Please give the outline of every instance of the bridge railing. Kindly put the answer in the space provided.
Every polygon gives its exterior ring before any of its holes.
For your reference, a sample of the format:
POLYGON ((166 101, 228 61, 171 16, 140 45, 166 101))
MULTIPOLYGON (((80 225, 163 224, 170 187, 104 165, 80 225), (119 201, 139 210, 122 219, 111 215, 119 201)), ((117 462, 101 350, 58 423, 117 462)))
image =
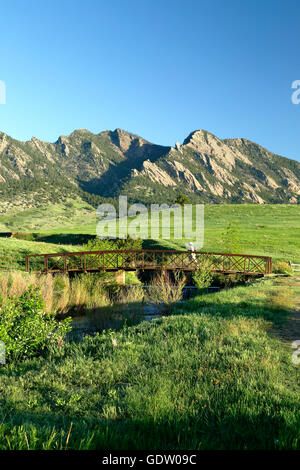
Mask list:
POLYGON ((238 273, 257 275, 272 273, 272 258, 265 256, 247 255, 239 254, 208 252, 195 252, 175 250, 110 250, 108 251, 93 251, 71 252, 30 255, 26 255, 26 271, 51 272, 64 272, 77 271, 81 272, 94 271, 134 270, 139 269, 145 270, 150 269, 158 270, 162 269, 173 270, 193 271, 204 264, 211 272, 238 273))

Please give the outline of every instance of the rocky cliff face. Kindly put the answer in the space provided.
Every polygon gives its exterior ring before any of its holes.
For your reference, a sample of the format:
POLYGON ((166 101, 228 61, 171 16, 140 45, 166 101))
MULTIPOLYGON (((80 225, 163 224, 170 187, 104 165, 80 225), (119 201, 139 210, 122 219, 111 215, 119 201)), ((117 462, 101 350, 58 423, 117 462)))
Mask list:
POLYGON ((56 142, 49 143, 33 138, 27 142, 20 142, 0 132, 0 195, 2 199, 17 196, 22 193, 24 197, 34 192, 39 199, 39 193, 47 189, 48 194, 54 192, 59 193, 59 188, 68 187, 68 191, 74 195, 78 189, 105 197, 115 197, 121 194, 126 194, 130 200, 145 202, 173 202, 179 193, 187 194, 192 201, 219 203, 223 202, 284 203, 296 203, 300 201, 300 163, 274 154, 256 144, 245 139, 221 139, 204 130, 198 130, 191 133, 182 144, 176 142, 175 147, 167 147, 153 144, 136 135, 119 129, 93 134, 87 130, 82 129, 73 132, 68 136, 60 136, 56 142))

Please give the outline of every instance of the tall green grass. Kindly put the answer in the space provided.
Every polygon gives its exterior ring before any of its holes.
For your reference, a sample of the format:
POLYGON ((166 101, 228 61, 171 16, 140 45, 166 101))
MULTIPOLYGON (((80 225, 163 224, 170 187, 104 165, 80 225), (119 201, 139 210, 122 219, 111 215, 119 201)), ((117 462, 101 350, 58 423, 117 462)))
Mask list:
POLYGON ((35 241, 24 240, 13 238, 0 238, 0 270, 9 270, 16 269, 24 271, 25 269, 25 259, 26 255, 48 253, 55 253, 75 251, 79 251, 83 249, 82 246, 78 245, 58 244, 35 241))
POLYGON ((291 306, 288 302, 289 286, 282 285, 285 293, 279 301, 274 294, 280 285, 277 280, 263 280, 250 287, 240 287, 214 294, 199 296, 179 306, 174 315, 118 331, 109 331, 93 337, 86 336, 82 343, 68 343, 52 349, 46 356, 19 364, 13 363, 0 368, 0 449, 220 449, 296 449, 300 447, 299 388, 297 381, 297 367, 291 362, 291 351, 269 332, 276 318, 283 322, 291 306))
POLYGON ((293 449, 299 448, 299 399, 294 390, 296 375, 288 354, 277 340, 268 338, 263 322, 241 318, 226 319, 204 314, 192 314, 187 316, 169 317, 116 333, 110 332, 93 338, 87 337, 81 345, 67 344, 47 358, 6 367, 0 371, 1 409, 0 448, 61 449, 66 446, 66 438, 72 422, 72 429, 67 448, 118 449, 293 449))

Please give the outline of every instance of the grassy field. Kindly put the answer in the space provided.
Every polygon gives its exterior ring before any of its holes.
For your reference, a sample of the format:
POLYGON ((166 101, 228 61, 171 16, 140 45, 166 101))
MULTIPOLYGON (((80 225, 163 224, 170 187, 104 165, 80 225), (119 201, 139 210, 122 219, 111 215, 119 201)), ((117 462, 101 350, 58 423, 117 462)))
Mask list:
MULTIPOLYGON (((236 223, 239 227, 241 239, 241 252, 245 254, 254 254, 271 256, 276 260, 290 260, 296 263, 300 263, 300 205, 206 205, 204 211, 204 242, 203 251, 218 251, 222 252, 223 248, 222 241, 222 235, 228 225, 232 222, 236 223)), ((171 248, 185 248, 187 240, 174 240, 168 241, 158 240, 157 243, 149 242, 148 244, 153 246, 157 244, 171 248)))
MULTIPOLYGON (((285 260, 300 264, 300 205, 206 205, 205 210, 204 244, 203 251, 223 251, 222 235, 229 223, 234 222, 239 226, 241 239, 241 253, 272 256, 276 260, 285 260)), ((40 236, 40 240, 33 242, 25 242, 13 239, 0 239, 0 255, 3 261, 7 255, 16 268, 14 257, 25 259, 23 254, 53 252, 78 250, 83 236, 78 244, 75 239, 81 234, 96 235, 96 223, 95 210, 87 205, 83 206, 75 201, 70 203, 70 207, 56 205, 38 209, 30 209, 21 213, 0 215, 0 228, 5 231, 37 232, 40 236)), ((160 240, 145 240, 143 246, 147 248, 186 248, 187 240, 160 240)), ((20 265, 19 260, 16 265, 20 265)))
POLYGON ((45 356, 20 363, 14 363, 0 367, 0 449, 233 449, 296 449, 300 447, 299 388, 297 367, 291 362, 291 350, 270 331, 273 322, 283 324, 293 302, 294 290, 277 278, 256 281, 254 285, 197 297, 178 306, 173 315, 118 331, 108 331, 104 334, 86 338, 82 343, 67 343, 53 350, 45 356))
POLYGON ((34 241, 21 240, 14 238, 0 238, 0 269, 16 269, 25 270, 25 256, 31 254, 54 253, 69 251, 78 251, 82 249, 82 246, 53 243, 38 242, 34 241))

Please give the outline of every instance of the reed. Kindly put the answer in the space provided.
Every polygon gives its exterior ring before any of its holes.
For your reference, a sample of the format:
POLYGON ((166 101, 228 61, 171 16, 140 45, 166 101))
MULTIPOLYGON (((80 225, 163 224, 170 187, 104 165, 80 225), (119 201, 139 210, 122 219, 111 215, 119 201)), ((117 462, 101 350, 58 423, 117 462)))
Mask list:
POLYGON ((46 313, 55 312, 58 316, 83 314, 87 311, 99 311, 99 308, 110 306, 114 304, 124 304, 142 302, 144 298, 144 290, 138 285, 133 288, 129 288, 118 286, 110 275, 86 274, 79 275, 72 279, 66 274, 61 274, 54 276, 50 274, 30 274, 18 271, 0 273, 0 300, 3 306, 10 299, 19 296, 31 286, 40 287, 45 306, 46 313))

